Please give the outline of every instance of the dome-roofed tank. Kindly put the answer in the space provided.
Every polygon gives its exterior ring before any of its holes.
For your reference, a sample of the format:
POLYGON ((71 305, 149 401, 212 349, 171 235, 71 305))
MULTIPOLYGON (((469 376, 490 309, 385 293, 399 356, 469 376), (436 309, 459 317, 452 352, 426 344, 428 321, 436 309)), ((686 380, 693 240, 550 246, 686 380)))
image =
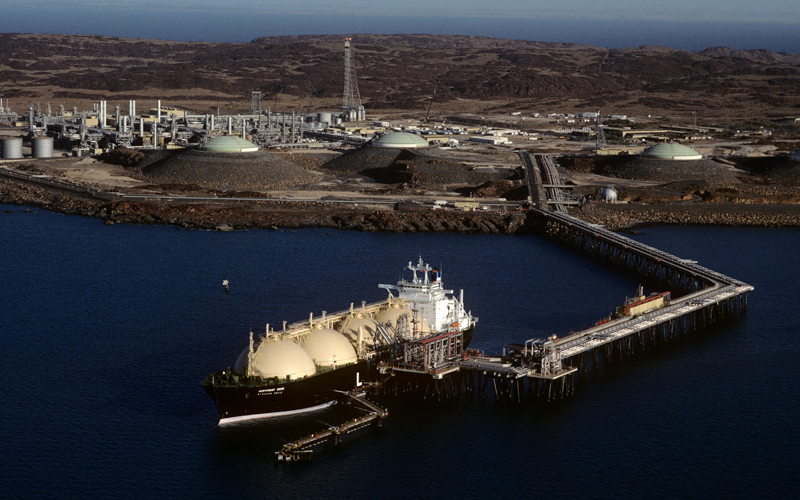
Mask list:
MULTIPOLYGON (((397 321, 404 315, 408 315, 408 324, 410 332, 414 330, 412 322, 414 316, 412 311, 408 308, 395 305, 388 309, 382 311, 377 314, 375 318, 379 323, 384 324, 388 322, 397 329, 397 321)), ((417 316, 421 323, 418 327, 418 331, 425 333, 430 333, 430 326, 421 318, 421 314, 417 316)))
POLYGON ((377 323, 374 319, 368 317, 364 317, 359 313, 355 318, 348 323, 341 333, 354 344, 358 343, 359 327, 362 331, 362 340, 365 346, 372 346, 377 333, 376 329, 377 323))
POLYGON ((605 187, 598 190, 598 198, 603 201, 610 203, 617 203, 618 194, 616 190, 612 187, 605 187))
MULTIPOLYGON (((251 375, 258 375, 264 378, 279 377, 280 379, 289 378, 293 380, 316 374, 316 368, 312 359, 306 351, 297 344, 289 340, 281 340, 261 344, 255 352, 251 375)), ((249 349, 245 349, 238 358, 234 367, 236 372, 244 374, 248 363, 248 355, 249 349)))
POLYGON ((376 147, 391 148, 424 148, 429 147, 429 143, 423 138, 417 135, 406 132, 393 132, 382 136, 372 142, 372 146, 376 147))
POLYGON ((702 155, 690 147, 675 143, 664 143, 656 145, 645 150, 641 153, 641 157, 646 158, 672 160, 698 160, 702 159, 702 155))
POLYGON ((247 140, 236 136, 218 136, 207 141, 200 149, 204 151, 209 151, 219 153, 242 153, 258 151, 258 146, 247 140))
POLYGON ((325 328, 312 331, 305 340, 301 343, 301 347, 305 350, 317 366, 321 368, 332 368, 357 361, 357 355, 351 343, 340 333, 334 330, 325 328))

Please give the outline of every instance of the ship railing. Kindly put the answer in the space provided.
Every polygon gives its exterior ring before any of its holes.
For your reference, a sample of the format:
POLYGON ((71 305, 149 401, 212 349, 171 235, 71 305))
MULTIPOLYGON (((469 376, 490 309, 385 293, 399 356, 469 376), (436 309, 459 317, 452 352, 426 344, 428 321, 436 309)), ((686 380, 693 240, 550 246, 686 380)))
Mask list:
POLYGON ((272 333, 284 338, 286 336, 293 336, 301 334, 307 334, 312 324, 327 323, 334 323, 352 314, 367 312, 372 312, 387 304, 392 304, 407 305, 407 300, 394 297, 371 303, 364 303, 360 306, 335 312, 330 314, 325 313, 317 318, 312 318, 311 323, 307 320, 300 321, 293 323, 287 325, 283 331, 272 333))

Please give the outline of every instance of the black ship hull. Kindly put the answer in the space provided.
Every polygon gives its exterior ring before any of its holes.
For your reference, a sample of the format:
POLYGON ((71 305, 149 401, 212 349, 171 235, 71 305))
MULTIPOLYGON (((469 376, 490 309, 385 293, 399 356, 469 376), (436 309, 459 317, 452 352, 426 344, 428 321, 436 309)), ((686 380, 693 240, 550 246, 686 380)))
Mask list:
POLYGON ((354 389, 358 382, 367 381, 369 367, 367 362, 362 360, 350 365, 310 377, 281 383, 251 382, 233 382, 230 374, 217 373, 203 381, 204 390, 214 401, 218 411, 220 424, 253 419, 275 417, 313 411, 327 407, 337 402, 344 392, 354 389))
MULTIPOLYGON (((276 383, 259 379, 246 380, 243 376, 221 372, 209 376, 202 384, 206 392, 213 400, 217 408, 220 424, 255 419, 290 415, 323 409, 337 402, 342 396, 342 392, 353 390, 358 382, 365 382, 376 375, 375 370, 370 371, 371 363, 365 360, 361 360, 353 364, 306 378, 276 383)), ((463 349, 467 348, 472 339, 475 328, 474 324, 463 331, 463 349)))
POLYGON ((475 329, 475 325, 474 323, 462 331, 463 339, 463 349, 466 350, 471 342, 475 329))

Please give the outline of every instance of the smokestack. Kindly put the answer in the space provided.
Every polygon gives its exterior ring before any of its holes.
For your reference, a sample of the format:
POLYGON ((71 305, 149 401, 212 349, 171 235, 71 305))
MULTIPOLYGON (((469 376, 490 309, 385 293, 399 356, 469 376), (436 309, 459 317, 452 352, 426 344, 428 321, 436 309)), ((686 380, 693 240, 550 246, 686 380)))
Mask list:
POLYGON ((157 123, 160 123, 161 121, 161 100, 158 100, 157 103, 157 123))
POLYGON ((232 117, 229 116, 228 119, 227 125, 228 131, 228 135, 232 135, 232 117))
POLYGON ((115 108, 115 126, 117 131, 121 131, 120 124, 120 107, 118 103, 115 108))

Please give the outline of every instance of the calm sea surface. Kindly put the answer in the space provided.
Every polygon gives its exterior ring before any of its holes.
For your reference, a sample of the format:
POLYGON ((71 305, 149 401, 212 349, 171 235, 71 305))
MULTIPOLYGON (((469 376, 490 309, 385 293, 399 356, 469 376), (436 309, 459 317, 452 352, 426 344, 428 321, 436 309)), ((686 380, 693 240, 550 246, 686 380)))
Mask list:
POLYGON ((575 395, 556 405, 486 400, 468 394, 447 402, 389 399, 390 416, 382 429, 362 431, 337 449, 323 451, 310 463, 275 465, 273 453, 285 442, 341 417, 342 407, 297 417, 218 427, 213 404, 199 385, 206 373, 232 365, 253 330, 347 308, 350 303, 383 299, 377 284, 396 282, 402 267, 419 256, 441 267, 446 287, 464 291, 466 305, 480 318, 473 346, 495 352, 505 343, 585 328, 635 291, 637 279, 600 265, 540 237, 443 234, 382 234, 317 230, 289 231, 206 232, 164 227, 101 224, 96 220, 0 205, 0 377, 2 384, 0 497, 5 498, 380 498, 610 497, 619 498, 795 498, 800 484, 799 376, 800 315, 798 286, 800 229, 649 227, 636 239, 755 285, 746 316, 624 363, 578 384, 575 395), (231 281, 230 293, 224 294, 223 279, 231 281))
POLYGON ((446 15, 446 9, 423 16, 372 16, 349 12, 343 6, 342 15, 293 15, 216 9, 212 12, 187 10, 158 12, 146 9, 117 10, 110 5, 97 8, 72 6, 69 10, 59 6, 6 6, 0 16, 0 32, 47 33, 96 35, 188 41, 225 42, 248 42, 258 37, 313 34, 337 34, 350 35, 359 33, 467 35, 538 41, 586 44, 611 48, 625 48, 648 44, 697 51, 710 47, 726 46, 735 49, 764 49, 781 52, 800 53, 800 21, 797 17, 785 19, 783 23, 758 22, 682 21, 663 20, 647 21, 631 19, 534 19, 501 15, 476 18, 446 15))

